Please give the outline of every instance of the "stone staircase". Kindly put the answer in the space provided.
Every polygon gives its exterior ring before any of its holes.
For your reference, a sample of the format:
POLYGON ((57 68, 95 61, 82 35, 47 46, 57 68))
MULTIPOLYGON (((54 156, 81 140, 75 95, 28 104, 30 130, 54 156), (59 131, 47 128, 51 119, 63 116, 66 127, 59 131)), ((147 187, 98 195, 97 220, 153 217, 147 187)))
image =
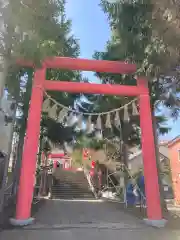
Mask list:
POLYGON ((52 188, 52 198, 57 199, 93 199, 95 198, 91 190, 88 182, 83 171, 64 170, 58 169, 57 169, 54 175, 55 177, 55 179, 52 188))

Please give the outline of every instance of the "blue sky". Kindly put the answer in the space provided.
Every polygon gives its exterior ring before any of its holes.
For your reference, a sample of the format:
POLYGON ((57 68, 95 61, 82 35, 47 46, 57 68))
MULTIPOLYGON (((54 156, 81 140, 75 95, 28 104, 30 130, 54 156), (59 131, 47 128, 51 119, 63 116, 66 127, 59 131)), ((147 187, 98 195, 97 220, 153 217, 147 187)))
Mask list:
MULTIPOLYGON (((68 18, 72 19, 72 31, 77 39, 78 37, 80 43, 81 51, 80 57, 85 58, 91 58, 95 50, 103 51, 106 43, 110 36, 110 30, 107 22, 107 18, 101 10, 99 6, 98 7, 99 0, 67 0, 67 14, 68 18)), ((168 135, 161 137, 163 139, 170 139, 176 137, 180 132, 180 119, 174 123, 171 119, 168 124, 172 129, 168 135)), ((95 77, 94 77, 93 73, 89 72, 85 72, 84 74, 89 77, 91 81, 96 81, 95 77)))
MULTIPOLYGON (((72 26, 72 31, 76 37, 77 38, 79 39, 81 51, 80 57, 83 58, 87 58, 91 59, 93 54, 94 54, 95 50, 102 51, 104 50, 104 47, 110 35, 110 30, 108 25, 106 16, 103 13, 98 5, 98 3, 101 1, 97 0, 67 0, 67 16, 72 20, 73 28, 72 26)), ((93 73, 91 72, 84 72, 85 75, 88 76, 91 81, 96 81, 96 79, 93 73)))

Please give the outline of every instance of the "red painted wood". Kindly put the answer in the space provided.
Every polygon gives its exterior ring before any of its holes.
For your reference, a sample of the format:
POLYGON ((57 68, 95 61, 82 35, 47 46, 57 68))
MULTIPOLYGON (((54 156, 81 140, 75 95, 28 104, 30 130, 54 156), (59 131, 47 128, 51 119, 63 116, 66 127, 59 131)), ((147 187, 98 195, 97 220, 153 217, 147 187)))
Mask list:
POLYGON ((27 126, 26 135, 23 153, 21 170, 19 186, 17 199, 16 210, 16 219, 23 220, 30 218, 31 214, 31 207, 34 189, 36 165, 39 138, 40 126, 41 115, 41 111, 43 99, 43 84, 45 77, 45 72, 44 68, 39 70, 35 71, 34 81, 33 85, 31 98, 28 119, 27 126), (41 86, 42 88, 38 87, 41 86))
POLYGON ((96 164, 96 162, 94 161, 91 162, 91 167, 92 169, 95 168, 96 164))
MULTIPOLYGON (((150 104, 150 99, 149 94, 144 94, 139 96, 140 116, 141 135, 142 141, 142 152, 144 167, 145 187, 147 206, 147 213, 148 219, 153 220, 161 220, 162 218, 162 213, 160 201, 160 194, 159 190, 158 177, 156 161, 155 148, 154 137, 153 133, 152 118, 150 104)), ((147 80, 143 79, 139 79, 137 80, 139 88, 146 88, 148 92, 147 80)))
MULTIPOLYGON (((54 58, 49 58, 44 61, 43 62, 43 67, 50 68, 74 70, 93 71, 98 72, 115 73, 124 74, 128 74, 136 72, 136 65, 134 64, 130 64, 125 62, 115 61, 92 60, 75 58, 61 57, 52 57, 54 58)), ((21 60, 17 60, 17 64, 24 66, 30 67, 34 67, 34 65, 32 62, 21 60)))
POLYGON ((76 82, 72 82, 56 81, 52 81, 46 80, 44 86, 44 87, 46 90, 57 91, 65 92, 80 93, 97 94, 110 95, 117 95, 132 96, 136 96, 140 94, 141 89, 140 89, 136 86, 126 86, 120 85, 100 84, 82 83, 76 82))
POLYGON ((63 153, 55 153, 57 154, 53 153, 55 154, 52 153, 50 154, 49 154, 48 158, 61 158, 65 156, 65 154, 63 153))

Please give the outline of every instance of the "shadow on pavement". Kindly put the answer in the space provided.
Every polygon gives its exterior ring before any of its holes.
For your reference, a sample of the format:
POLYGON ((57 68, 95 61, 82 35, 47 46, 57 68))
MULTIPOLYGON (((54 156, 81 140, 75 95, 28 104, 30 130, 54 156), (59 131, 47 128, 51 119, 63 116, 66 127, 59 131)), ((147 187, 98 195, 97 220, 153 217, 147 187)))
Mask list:
MULTIPOLYGON (((0 231, 5 230, 10 230, 16 228, 14 227, 10 224, 9 219, 14 216, 15 216, 15 209, 16 205, 14 199, 13 201, 9 203, 7 207, 5 207, 3 212, 1 213, 0 214, 0 231)), ((36 215, 41 208, 44 204, 45 200, 43 199, 42 199, 36 203, 32 204, 32 210, 31 212, 32 216, 36 215)))

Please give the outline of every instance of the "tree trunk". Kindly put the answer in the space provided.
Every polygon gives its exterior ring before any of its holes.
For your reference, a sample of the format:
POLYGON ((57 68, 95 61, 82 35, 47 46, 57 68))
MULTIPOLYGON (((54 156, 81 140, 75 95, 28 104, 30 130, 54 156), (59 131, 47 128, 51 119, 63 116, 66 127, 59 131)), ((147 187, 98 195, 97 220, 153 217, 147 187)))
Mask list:
POLYGON ((41 164, 42 157, 43 147, 43 135, 44 134, 40 133, 39 147, 38 156, 38 168, 41 164))
POLYGON ((12 56, 13 39, 14 39, 15 28, 12 23, 10 17, 5 24, 2 20, 2 23, 1 23, 4 27, 6 31, 6 33, 4 36, 4 40, 3 38, 4 44, 4 50, 5 48, 3 55, 0 59, 0 68, 3 70, 0 70, 0 104, 4 93, 4 88, 6 83, 6 79, 8 75, 8 70, 11 64, 12 56))
POLYGON ((161 177, 161 170, 160 163, 159 148, 157 132, 157 128, 156 117, 155 118, 154 113, 152 113, 153 115, 153 119, 152 117, 153 123, 153 128, 154 136, 155 148, 156 160, 158 175, 158 179, 160 194, 161 205, 162 211, 164 217, 166 216, 168 212, 167 205, 165 200, 164 189, 161 177))
POLYGON ((8 171, 9 165, 11 152, 12 148, 12 144, 14 131, 15 122, 16 116, 15 117, 16 113, 16 107, 13 113, 13 120, 11 124, 11 132, 9 137, 8 138, 8 148, 5 159, 5 164, 3 177, 1 190, 2 192, 1 198, 0 201, 0 211, 1 213, 4 203, 4 196, 7 185, 9 181, 9 178, 7 183, 8 171))
POLYGON ((123 163, 125 167, 125 174, 124 178, 125 186, 127 185, 128 181, 128 170, 127 172, 128 166, 128 146, 124 141, 122 145, 123 159, 123 163))
POLYGON ((1 58, 0 65, 1 69, 2 69, 0 73, 0 103, 1 101, 1 100, 4 94, 4 89, 6 80, 8 73, 8 67, 9 65, 8 60, 3 58, 2 60, 1 58))
POLYGON ((120 135, 121 135, 120 138, 122 142, 122 149, 123 163, 125 167, 125 177, 124 175, 125 186, 127 186, 128 180, 128 170, 127 172, 128 166, 128 146, 127 142, 128 144, 129 130, 128 132, 129 128, 129 123, 125 121, 121 123, 121 127, 122 127, 120 135))
POLYGON ((21 165, 22 155, 24 143, 24 140, 25 132, 23 127, 21 127, 19 134, 19 139, 17 151, 17 156, 16 163, 14 171, 13 182, 13 192, 15 195, 19 181, 20 175, 21 165))

